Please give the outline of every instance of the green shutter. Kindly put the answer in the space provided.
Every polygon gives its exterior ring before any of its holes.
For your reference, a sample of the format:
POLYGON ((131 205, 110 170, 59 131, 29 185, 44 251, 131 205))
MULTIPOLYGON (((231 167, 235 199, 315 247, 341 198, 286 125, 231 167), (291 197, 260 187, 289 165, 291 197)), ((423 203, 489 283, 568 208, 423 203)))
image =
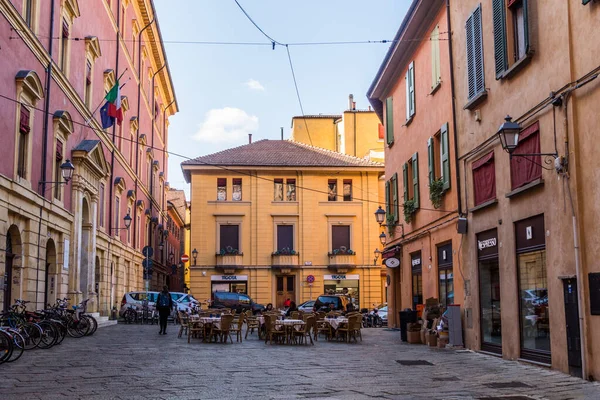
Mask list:
POLYGON ((412 117, 415 113, 416 109, 415 92, 415 83, 414 66, 414 62, 411 62, 409 66, 409 80, 410 86, 409 84, 410 108, 410 117, 412 117))
POLYGON ((405 75, 406 93, 406 120, 409 120, 411 115, 410 112, 410 70, 407 70, 405 75))
POLYGON ((506 19, 505 0, 492 0, 493 23, 494 41, 495 65, 496 79, 501 79, 503 74, 508 68, 507 40, 506 37, 506 19))
POLYGON ((387 220, 387 216, 391 215, 390 198, 390 181, 386 181, 385 184, 385 200, 386 214, 386 218, 387 220))
POLYGON ((582 4, 585 5, 586 5, 592 1, 590 0, 582 0, 582 4))
POLYGON ((415 203, 415 208, 419 208, 419 182, 418 159, 418 153, 415 153, 412 157, 413 180, 413 199, 415 203))
POLYGON ((428 163, 429 181, 430 185, 435 179, 435 170, 434 151, 433 138, 430 137, 427 142, 428 152, 428 163))
POLYGON ((409 164, 405 163, 403 165, 403 180, 404 198, 404 202, 408 201, 409 200, 408 195, 409 191, 408 190, 408 165, 409 164))
POLYGON ((444 190, 448 190, 450 187, 450 168, 449 145, 449 126, 446 122, 441 128, 441 169, 443 182, 443 186, 444 190))
POLYGON ((386 100, 386 139, 388 146, 392 145, 394 141, 393 118, 393 98, 389 96, 386 100))
POLYGON ((394 218, 394 222, 398 222, 399 218, 398 206, 398 178, 397 173, 395 173, 392 178, 392 188, 393 202, 392 207, 394 218))
POLYGON ((524 32, 525 38, 524 36, 525 46, 525 54, 529 54, 530 52, 530 46, 529 23, 528 0, 522 0, 523 9, 524 17, 524 32))

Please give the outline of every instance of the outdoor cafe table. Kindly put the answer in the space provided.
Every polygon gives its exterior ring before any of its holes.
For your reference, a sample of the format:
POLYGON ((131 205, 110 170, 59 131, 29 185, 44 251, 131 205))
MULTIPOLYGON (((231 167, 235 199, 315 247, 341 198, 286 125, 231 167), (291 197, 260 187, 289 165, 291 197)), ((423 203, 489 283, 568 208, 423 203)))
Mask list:
POLYGON ((340 317, 336 318, 326 318, 323 320, 327 323, 335 330, 342 324, 347 324, 348 322, 348 318, 344 317, 340 317))
POLYGON ((197 318, 190 318, 189 322, 192 324, 202 324, 204 328, 203 341, 206 341, 207 337, 207 335, 210 331, 209 326, 214 325, 218 330, 220 327, 221 317, 201 317, 197 318))
POLYGON ((301 331, 305 323, 303 320, 297 319, 287 319, 275 321, 275 329, 280 330, 284 329, 287 334, 287 342, 292 344, 293 334, 293 330, 301 331))

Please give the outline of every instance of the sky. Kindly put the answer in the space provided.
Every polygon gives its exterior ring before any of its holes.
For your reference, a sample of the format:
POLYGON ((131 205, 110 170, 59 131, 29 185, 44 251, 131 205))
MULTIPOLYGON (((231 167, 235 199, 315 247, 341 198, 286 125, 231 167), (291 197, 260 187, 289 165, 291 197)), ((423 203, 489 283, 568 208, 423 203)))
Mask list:
MULTIPOLYGON (((240 42, 271 43, 247 18, 233 0, 154 0, 180 112, 170 118, 168 151, 192 158, 247 144, 249 132, 253 141, 264 139, 280 139, 283 126, 285 139, 290 138, 292 117, 302 115, 285 47, 234 45, 213 45, 169 42, 240 42)), ((286 43, 348 41, 376 41, 393 39, 412 0, 237 0, 261 29, 276 41, 286 43)), ((348 106, 348 95, 352 93, 359 109, 366 109, 369 105, 366 93, 388 49, 390 44, 366 44, 288 46, 305 114, 341 114, 348 106)), ((171 188, 184 189, 189 200, 189 185, 185 183, 180 164, 186 159, 170 154, 168 178, 171 188)))

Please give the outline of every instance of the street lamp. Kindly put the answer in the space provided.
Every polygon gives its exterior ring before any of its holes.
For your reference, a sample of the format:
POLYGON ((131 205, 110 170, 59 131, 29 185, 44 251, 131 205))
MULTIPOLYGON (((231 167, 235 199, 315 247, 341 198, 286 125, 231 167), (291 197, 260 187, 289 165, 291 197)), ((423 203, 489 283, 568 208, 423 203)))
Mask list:
POLYGON ((527 153, 529 154, 521 153, 515 154, 513 153, 519 144, 520 135, 522 128, 520 124, 513 122, 511 117, 508 114, 505 118, 505 122, 501 124, 497 132, 500 141, 503 149, 508 152, 511 158, 514 156, 524 157, 539 156, 553 156, 555 159, 559 157, 557 152, 551 153, 527 153))
POLYGON ((123 219, 124 223, 124 227, 120 228, 119 227, 111 228, 113 230, 117 231, 122 230, 129 229, 132 221, 130 214, 127 214, 123 219))
POLYGON ((39 185, 46 184, 53 184, 57 185, 64 184, 68 184, 68 183, 72 178, 75 167, 74 166, 68 158, 66 161, 59 166, 63 180, 64 181, 41 181, 40 180, 39 185))
POLYGON ((376 265, 376 263, 381 254, 381 251, 379 249, 375 249, 374 252, 374 258, 373 265, 376 265))
POLYGON ((172 263, 173 263, 174 255, 174 253, 172 249, 169 254, 169 262, 172 263))
POLYGON ((196 265, 196 261, 198 254, 198 252, 195 247, 192 252, 192 256, 194 260, 194 265, 196 265))
POLYGON ((383 231, 379 236, 380 241, 383 246, 385 246, 387 241, 387 238, 385 233, 383 231))

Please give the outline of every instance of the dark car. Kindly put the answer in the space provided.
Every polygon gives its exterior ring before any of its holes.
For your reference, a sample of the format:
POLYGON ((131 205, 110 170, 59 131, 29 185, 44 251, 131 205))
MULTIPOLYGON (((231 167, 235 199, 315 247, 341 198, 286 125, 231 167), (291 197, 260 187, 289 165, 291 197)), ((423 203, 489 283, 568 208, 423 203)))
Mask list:
POLYGON ((341 295, 320 295, 316 300, 313 308, 317 311, 329 311, 330 309, 329 305, 332 303, 334 304, 334 310, 339 311, 346 311, 347 306, 350 302, 347 296, 341 295))
POLYGON ((213 295, 212 308, 228 308, 233 310, 237 313, 244 312, 251 309, 254 315, 255 314, 264 310, 264 305, 255 303, 248 295, 239 293, 225 292, 214 292, 213 295))

